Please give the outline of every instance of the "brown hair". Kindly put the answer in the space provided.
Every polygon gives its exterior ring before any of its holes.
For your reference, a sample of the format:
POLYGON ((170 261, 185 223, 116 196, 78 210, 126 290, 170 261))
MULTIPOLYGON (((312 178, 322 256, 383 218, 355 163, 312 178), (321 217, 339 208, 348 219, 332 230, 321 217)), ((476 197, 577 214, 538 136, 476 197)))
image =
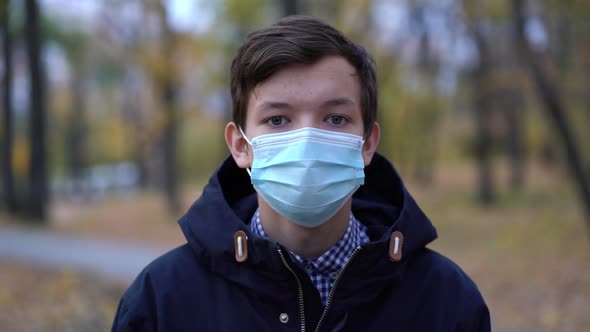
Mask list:
POLYGON ((255 86, 263 81, 285 66, 291 64, 311 64, 328 55, 338 55, 343 57, 357 70, 361 91, 361 106, 365 135, 369 135, 377 116, 377 86, 374 60, 363 47, 354 43, 332 27, 315 18, 304 16, 289 16, 281 19, 269 27, 258 30, 249 34, 232 62, 231 71, 231 93, 233 109, 233 120, 237 126, 243 128, 246 121, 248 99, 255 86))

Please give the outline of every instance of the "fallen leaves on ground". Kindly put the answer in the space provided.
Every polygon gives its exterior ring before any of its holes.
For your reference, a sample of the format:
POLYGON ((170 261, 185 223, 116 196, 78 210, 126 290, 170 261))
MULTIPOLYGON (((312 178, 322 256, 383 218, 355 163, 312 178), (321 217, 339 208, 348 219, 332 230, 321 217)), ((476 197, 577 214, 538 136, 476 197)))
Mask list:
POLYGON ((90 276, 67 270, 62 271, 31 266, 26 264, 4 261, 0 261, 0 317, 0 330, 5 332, 28 331, 54 331, 67 332, 82 331, 89 332, 110 330, 110 326, 120 298, 124 290, 124 286, 109 283, 90 276))

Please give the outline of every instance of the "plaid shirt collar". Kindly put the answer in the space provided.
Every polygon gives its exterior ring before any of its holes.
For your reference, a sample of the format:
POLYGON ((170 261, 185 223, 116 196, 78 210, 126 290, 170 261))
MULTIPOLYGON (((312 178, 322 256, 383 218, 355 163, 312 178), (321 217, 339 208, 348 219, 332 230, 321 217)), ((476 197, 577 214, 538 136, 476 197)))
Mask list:
MULTIPOLYGON (((309 260, 301 257, 290 251, 290 255, 303 267, 318 290, 323 303, 326 303, 331 287, 339 272, 345 265, 354 250, 359 246, 365 243, 369 242, 366 226, 359 222, 351 212, 348 227, 341 239, 326 252, 317 258, 309 260)), ((260 216, 258 208, 252 218, 250 226, 252 232, 256 235, 262 238, 268 239, 260 221, 260 216)))

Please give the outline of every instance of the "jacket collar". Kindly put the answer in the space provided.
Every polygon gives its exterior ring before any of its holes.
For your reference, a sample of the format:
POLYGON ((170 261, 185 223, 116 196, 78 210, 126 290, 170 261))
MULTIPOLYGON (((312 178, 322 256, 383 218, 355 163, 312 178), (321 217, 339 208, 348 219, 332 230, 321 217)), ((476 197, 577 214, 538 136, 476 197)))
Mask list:
MULTIPOLYGON (((231 156, 226 159, 207 184, 202 195, 179 221, 180 226, 199 262, 214 272, 228 279, 255 289, 258 293, 272 295, 280 290, 275 288, 287 286, 292 277, 285 269, 278 253, 280 245, 275 242, 257 238, 251 234, 248 224, 257 206, 256 193, 245 170, 238 167, 231 156), (236 261, 236 247, 233 236, 239 231, 245 232, 248 257, 245 261, 240 263, 236 261)), ((433 225, 421 210, 408 192, 398 174, 388 160, 376 153, 369 167, 365 167, 365 184, 354 193, 352 207, 354 215, 367 226, 371 242, 364 247, 346 277, 355 279, 353 283, 342 282, 342 288, 349 287, 348 292, 339 293, 356 294, 365 284, 401 276, 405 258, 435 239, 437 235, 433 225), (395 231, 402 232, 404 239, 401 249, 402 255, 401 265, 388 259, 390 235, 395 231)))

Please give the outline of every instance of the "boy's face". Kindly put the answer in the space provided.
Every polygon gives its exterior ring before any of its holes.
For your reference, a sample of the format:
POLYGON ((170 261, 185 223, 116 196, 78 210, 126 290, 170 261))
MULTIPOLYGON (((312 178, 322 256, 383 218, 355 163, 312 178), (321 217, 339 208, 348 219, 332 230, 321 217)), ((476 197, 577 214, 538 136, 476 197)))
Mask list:
MULTIPOLYGON (((249 140, 261 135, 294 130, 306 127, 342 132, 363 136, 364 132, 360 95, 360 86, 356 71, 342 56, 326 56, 314 64, 306 65, 297 64, 286 66, 255 87, 249 97, 246 121, 244 131, 249 140)), ((240 142, 241 136, 234 123, 229 123, 226 129, 226 140, 239 167, 250 167, 253 159, 249 145, 244 142, 240 142)), ((369 164, 379 140, 379 126, 375 123, 370 136, 365 138, 363 157, 365 165, 369 164)))

